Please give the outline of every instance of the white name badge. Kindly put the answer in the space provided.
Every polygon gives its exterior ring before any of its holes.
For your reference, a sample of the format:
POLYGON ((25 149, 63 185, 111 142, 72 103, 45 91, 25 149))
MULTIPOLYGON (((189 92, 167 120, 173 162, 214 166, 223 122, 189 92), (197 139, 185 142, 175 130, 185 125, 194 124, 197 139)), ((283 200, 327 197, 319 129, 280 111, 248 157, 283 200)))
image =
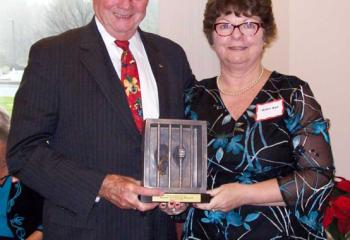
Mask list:
POLYGON ((283 99, 278 99, 280 100, 277 100, 263 104, 257 104, 256 111, 256 121, 261 121, 266 120, 277 117, 283 115, 284 111, 283 99))

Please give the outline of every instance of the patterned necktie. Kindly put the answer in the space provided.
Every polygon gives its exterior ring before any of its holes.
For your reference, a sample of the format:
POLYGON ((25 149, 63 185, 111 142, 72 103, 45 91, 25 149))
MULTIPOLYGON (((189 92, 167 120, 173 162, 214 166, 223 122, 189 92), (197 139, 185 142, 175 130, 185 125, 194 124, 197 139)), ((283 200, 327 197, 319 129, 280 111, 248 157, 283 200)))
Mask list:
POLYGON ((130 109, 137 127, 141 134, 143 130, 143 116, 141 96, 141 90, 138 72, 136 62, 129 48, 129 41, 124 41, 116 40, 115 42, 117 46, 121 48, 123 51, 121 58, 121 82, 124 87, 125 91, 128 101, 130 109))

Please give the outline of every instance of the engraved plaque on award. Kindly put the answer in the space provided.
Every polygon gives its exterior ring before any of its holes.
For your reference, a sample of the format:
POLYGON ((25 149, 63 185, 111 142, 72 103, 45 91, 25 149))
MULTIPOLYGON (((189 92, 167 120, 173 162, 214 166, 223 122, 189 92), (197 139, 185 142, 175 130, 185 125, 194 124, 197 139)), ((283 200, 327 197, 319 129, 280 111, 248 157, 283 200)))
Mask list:
POLYGON ((162 196, 152 196, 154 197, 141 196, 141 201, 146 202, 167 202, 171 201, 192 203, 209 202, 210 198, 208 194, 205 194, 207 187, 207 127, 205 121, 165 119, 147 119, 145 125, 143 148, 144 152, 144 170, 143 183, 145 187, 158 188, 166 193, 162 196))

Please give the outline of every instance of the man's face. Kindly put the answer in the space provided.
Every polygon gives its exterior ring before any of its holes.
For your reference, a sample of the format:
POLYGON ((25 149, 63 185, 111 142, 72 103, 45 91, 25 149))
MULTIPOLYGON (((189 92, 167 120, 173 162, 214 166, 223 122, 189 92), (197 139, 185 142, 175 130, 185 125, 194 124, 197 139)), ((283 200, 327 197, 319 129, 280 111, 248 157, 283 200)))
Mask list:
POLYGON ((146 8, 149 0, 93 0, 93 5, 95 14, 99 20, 104 26, 108 33, 118 40, 129 40, 133 36, 137 29, 140 23, 143 19, 146 13, 146 8))

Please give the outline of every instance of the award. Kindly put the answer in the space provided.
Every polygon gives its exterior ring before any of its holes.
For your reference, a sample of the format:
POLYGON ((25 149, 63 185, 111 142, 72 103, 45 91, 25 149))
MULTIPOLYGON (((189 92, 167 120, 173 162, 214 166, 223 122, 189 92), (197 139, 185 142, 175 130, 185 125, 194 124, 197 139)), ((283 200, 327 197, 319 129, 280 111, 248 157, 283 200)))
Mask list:
POLYGON ((145 123, 145 129, 143 142, 144 160, 144 169, 143 184, 145 187, 158 188, 166 193, 162 196, 155 196, 151 197, 145 196, 141 196, 141 201, 146 202, 167 202, 171 201, 192 203, 209 202, 210 196, 205 194, 207 187, 207 127, 205 121, 164 119, 147 119, 145 123))

